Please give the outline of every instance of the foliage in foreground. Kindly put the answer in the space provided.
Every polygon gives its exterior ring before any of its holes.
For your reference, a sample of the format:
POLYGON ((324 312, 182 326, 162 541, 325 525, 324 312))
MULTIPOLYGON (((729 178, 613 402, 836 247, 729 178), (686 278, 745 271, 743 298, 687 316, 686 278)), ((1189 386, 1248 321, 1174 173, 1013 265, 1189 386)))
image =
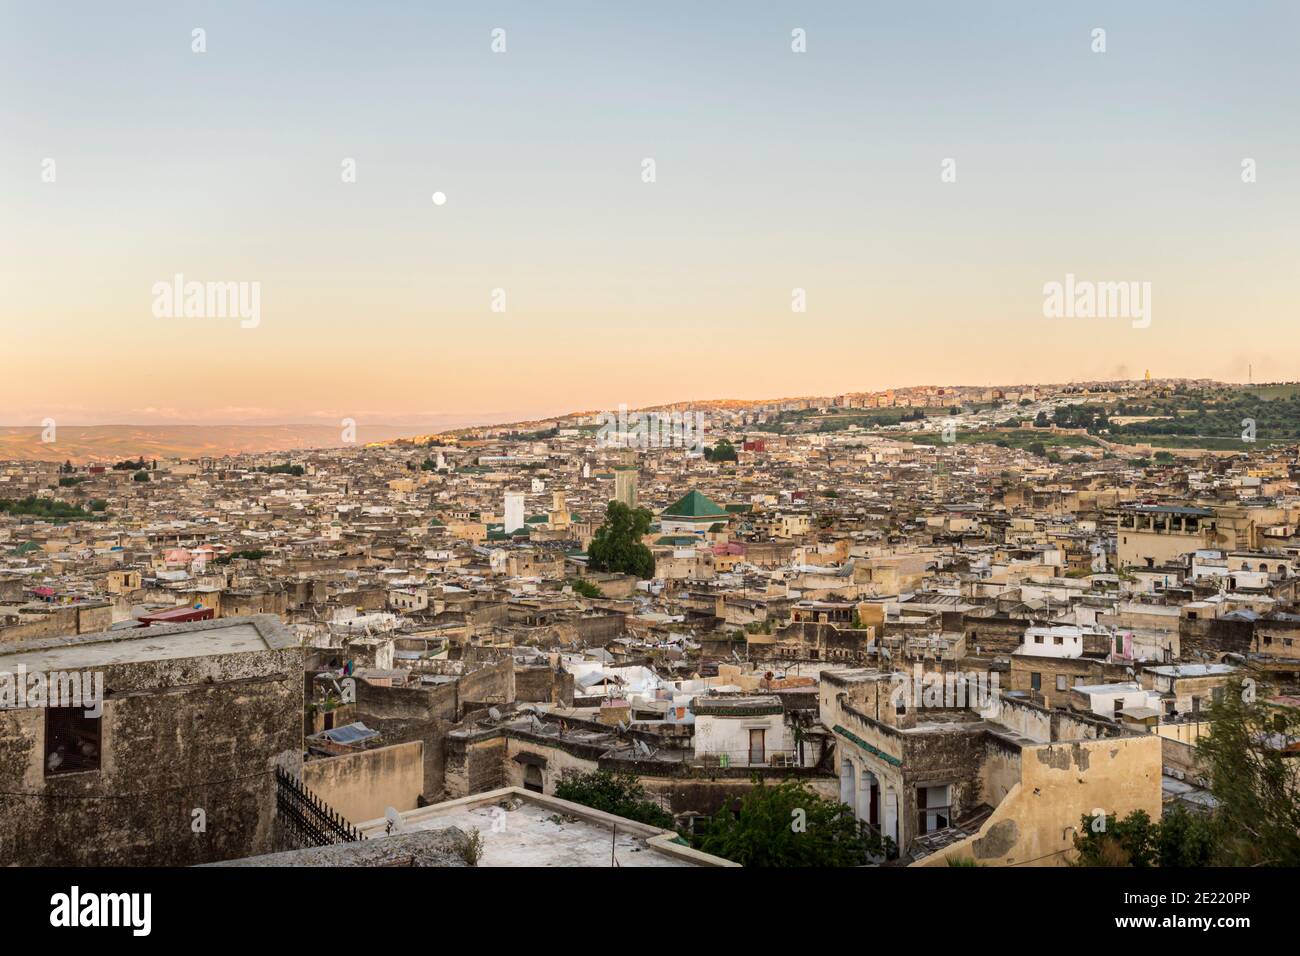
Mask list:
POLYGON ((1294 708, 1256 702, 1252 682, 1244 681, 1226 689, 1209 711, 1210 730, 1197 743, 1197 756, 1205 768, 1217 806, 1205 813, 1193 812, 1178 804, 1164 811, 1161 821, 1153 822, 1144 811, 1136 811, 1121 819, 1108 815, 1104 821, 1084 816, 1075 842, 1078 866, 1300 866, 1300 768, 1282 749, 1300 736, 1300 712, 1294 708))
POLYGON ((804 783, 791 779, 770 786, 757 777, 752 788, 741 799, 738 813, 733 814, 730 806, 724 806, 711 820, 705 833, 694 836, 691 844, 697 849, 752 867, 859 867, 893 852, 893 841, 881 838, 856 816, 848 805, 819 796, 804 783))
POLYGON ((673 816, 648 797, 643 786, 635 774, 625 771, 615 773, 600 770, 564 777, 556 788, 554 796, 634 821, 670 830, 674 828, 673 816))

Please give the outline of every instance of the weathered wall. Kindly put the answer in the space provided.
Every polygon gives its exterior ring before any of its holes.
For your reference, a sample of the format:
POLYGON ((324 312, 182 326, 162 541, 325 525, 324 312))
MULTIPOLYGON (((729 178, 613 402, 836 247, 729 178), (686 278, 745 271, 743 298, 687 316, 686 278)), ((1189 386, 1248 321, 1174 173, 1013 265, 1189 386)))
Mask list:
MULTIPOLYGON (((189 865, 270 851, 275 802, 274 768, 279 764, 295 771, 302 761, 302 651, 296 646, 275 650, 111 665, 103 668, 105 694, 99 770, 46 777, 44 765, 45 710, 41 708, 0 711, 0 792, 0 864, 98 866, 121 865, 189 865), (205 813, 205 832, 193 832, 194 810, 205 813)), ((166 628, 158 628, 158 639, 165 639, 166 628)))
POLYGON ((424 759, 422 742, 413 741, 340 756, 308 761, 303 766, 303 783, 330 807, 354 824, 382 817, 388 807, 403 811, 415 808, 424 789, 424 759))
POLYGON ((1152 735, 1068 742, 1023 748, 1020 781, 1003 799, 978 833, 922 860, 920 865, 945 865, 948 858, 969 858, 986 865, 1030 864, 1043 866, 1066 865, 1073 852, 1073 839, 1082 817, 1100 810, 1121 818, 1140 808, 1156 821, 1161 817, 1161 739, 1152 735))

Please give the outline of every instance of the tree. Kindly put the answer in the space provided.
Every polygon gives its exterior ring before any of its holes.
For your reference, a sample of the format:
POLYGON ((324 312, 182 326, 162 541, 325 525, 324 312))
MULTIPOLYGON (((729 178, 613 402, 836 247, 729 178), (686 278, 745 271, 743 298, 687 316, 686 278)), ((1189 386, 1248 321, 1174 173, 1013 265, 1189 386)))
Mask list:
POLYGON ((569 583, 575 593, 588 598, 603 598, 604 594, 600 587, 590 581, 579 578, 575 578, 569 583))
POLYGON ((771 787, 755 775, 754 786, 741 798, 739 812, 733 813, 730 805, 724 805, 711 820, 705 832, 694 837, 692 843, 699 850, 721 856, 746 866, 769 867, 820 866, 825 867, 861 866, 892 851, 892 840, 881 840, 865 823, 857 819, 849 806, 820 796, 801 781, 789 779, 771 787))
POLYGON ((1144 868, 1152 866, 1156 860, 1158 827, 1144 811, 1137 810, 1120 820, 1114 814, 1099 818, 1082 815, 1079 831, 1073 838, 1074 846, 1078 854, 1074 865, 1088 867, 1133 867, 1144 868))
POLYGON ((590 566, 594 570, 633 574, 640 578, 653 577, 655 564, 651 551, 639 540, 648 532, 653 515, 645 508, 632 509, 620 502, 609 501, 605 521, 594 534, 587 552, 590 566))
POLYGON ((1162 867, 1186 867, 1211 865, 1219 840, 1217 817, 1189 812, 1182 804, 1176 804, 1163 812, 1156 839, 1158 858, 1162 867))
POLYGON ((1283 749, 1300 737, 1300 709, 1279 705, 1265 705, 1255 701, 1253 681, 1243 680, 1235 687, 1229 686, 1209 710, 1210 732, 1197 741, 1197 756, 1208 768, 1212 793, 1218 802, 1217 818, 1222 827, 1217 862, 1229 865, 1300 866, 1300 775, 1283 749))
POLYGON ((148 472, 144 470, 139 470, 133 474, 133 480, 137 482, 148 482, 151 480, 148 472))
POLYGON ((1218 819, 1210 815, 1190 812, 1180 804, 1163 812, 1160 822, 1153 822, 1143 810, 1134 811, 1121 820, 1112 814, 1101 819, 1084 815, 1073 844, 1078 853, 1073 865, 1085 867, 1131 867, 1135 868, 1205 866, 1213 862, 1219 827, 1218 819))
POLYGON ((628 771, 611 772, 600 770, 564 777, 556 788, 554 796, 634 821, 671 830, 674 826, 674 817, 647 796, 643 786, 635 775, 628 771))
POLYGON ((704 455, 706 459, 713 462, 734 461, 738 460, 737 452, 731 442, 726 439, 720 439, 716 445, 705 450, 704 455))

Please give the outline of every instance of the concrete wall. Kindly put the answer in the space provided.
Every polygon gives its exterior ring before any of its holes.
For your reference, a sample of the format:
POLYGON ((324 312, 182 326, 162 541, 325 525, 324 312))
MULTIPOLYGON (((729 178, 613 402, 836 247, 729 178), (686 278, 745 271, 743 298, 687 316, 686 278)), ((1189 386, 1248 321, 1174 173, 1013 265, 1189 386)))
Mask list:
POLYGON ((1161 740, 1156 736, 1144 736, 1067 742, 1023 748, 1020 780, 997 806, 978 833, 922 860, 920 865, 946 865, 948 857, 972 859, 984 865, 1030 864, 1040 866, 1066 865, 1073 854, 1073 839, 1082 817, 1098 810, 1121 818, 1136 810, 1143 810, 1154 820, 1160 820, 1162 806, 1161 783, 1161 740))
POLYGON ((340 756, 307 761, 303 767, 303 783, 333 809, 354 824, 384 816, 387 807, 402 811, 415 808, 424 788, 424 758, 422 741, 413 741, 340 756))

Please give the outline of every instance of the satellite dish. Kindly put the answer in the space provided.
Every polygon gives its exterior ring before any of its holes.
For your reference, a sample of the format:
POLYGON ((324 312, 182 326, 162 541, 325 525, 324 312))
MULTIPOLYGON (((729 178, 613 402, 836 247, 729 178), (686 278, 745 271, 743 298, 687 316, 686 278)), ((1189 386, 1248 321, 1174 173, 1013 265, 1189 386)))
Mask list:
POLYGON ((488 716, 493 720, 498 720, 501 718, 501 714, 499 710, 493 706, 488 709, 488 716))

